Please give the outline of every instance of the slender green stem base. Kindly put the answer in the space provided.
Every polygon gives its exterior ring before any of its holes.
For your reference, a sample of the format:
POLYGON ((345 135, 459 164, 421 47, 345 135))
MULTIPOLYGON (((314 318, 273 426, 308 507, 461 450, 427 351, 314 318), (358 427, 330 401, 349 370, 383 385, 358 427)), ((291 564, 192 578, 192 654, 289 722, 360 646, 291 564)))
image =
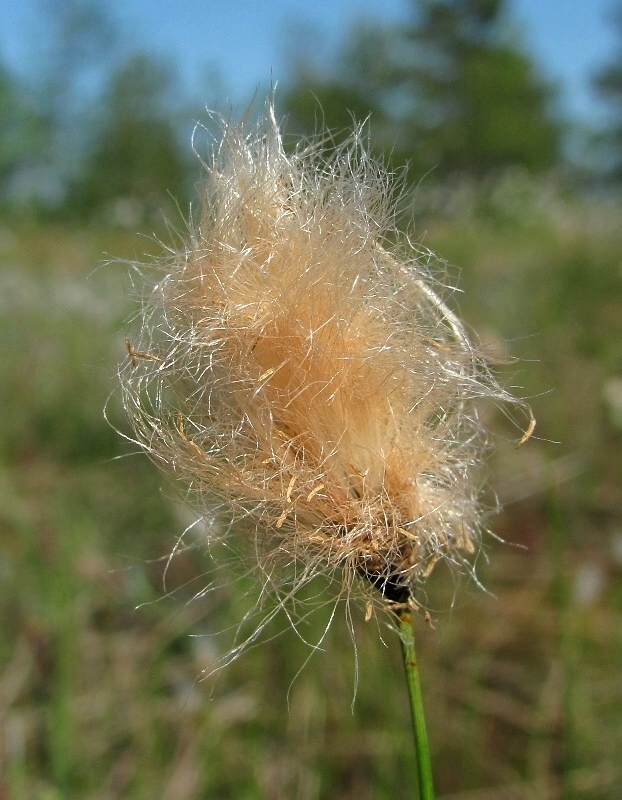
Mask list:
POLYGON ((415 648, 415 642, 412 624, 412 615, 409 607, 401 607, 396 614, 406 674, 409 698, 413 723, 415 747, 418 772, 419 796, 421 800, 434 800, 434 791, 430 755, 423 706, 415 648))

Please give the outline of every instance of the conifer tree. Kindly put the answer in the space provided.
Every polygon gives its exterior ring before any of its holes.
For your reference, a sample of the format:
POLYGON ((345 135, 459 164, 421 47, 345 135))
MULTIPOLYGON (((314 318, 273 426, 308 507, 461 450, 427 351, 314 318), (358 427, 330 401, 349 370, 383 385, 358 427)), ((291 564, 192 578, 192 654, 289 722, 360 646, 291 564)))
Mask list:
POLYGON ((312 130, 319 99, 327 126, 343 128, 347 109, 360 119, 371 112, 372 138, 393 154, 393 160, 412 162, 417 177, 432 168, 443 173, 463 172, 480 175, 517 164, 534 171, 549 168, 558 158, 560 130, 551 109, 554 91, 540 76, 530 58, 509 35, 504 0, 413 0, 411 22, 404 27, 358 28, 334 65, 327 70, 314 63, 298 64, 297 79, 284 98, 293 129, 312 130))

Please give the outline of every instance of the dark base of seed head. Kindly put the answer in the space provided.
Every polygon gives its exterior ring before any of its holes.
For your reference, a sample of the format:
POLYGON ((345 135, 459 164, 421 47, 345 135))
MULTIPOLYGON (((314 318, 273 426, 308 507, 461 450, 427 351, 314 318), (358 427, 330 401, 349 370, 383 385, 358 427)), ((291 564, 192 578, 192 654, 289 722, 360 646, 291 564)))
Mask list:
POLYGON ((374 573, 361 569, 361 573, 371 584, 376 589, 380 592, 385 600, 392 604, 407 604, 411 597, 411 592, 409 588, 404 585, 402 576, 396 575, 389 575, 374 573))

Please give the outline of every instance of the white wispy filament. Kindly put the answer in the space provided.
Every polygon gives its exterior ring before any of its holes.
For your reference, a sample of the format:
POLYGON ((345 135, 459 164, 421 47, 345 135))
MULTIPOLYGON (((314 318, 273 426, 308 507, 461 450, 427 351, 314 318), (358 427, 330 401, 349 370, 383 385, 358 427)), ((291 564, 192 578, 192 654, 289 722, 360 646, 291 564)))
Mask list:
POLYGON ((305 145, 286 153, 270 101, 256 126, 222 124, 222 136, 207 170, 201 219, 191 228, 185 248, 168 259, 142 308, 142 329, 121 372, 125 405, 140 445, 181 484, 201 513, 210 519, 209 535, 248 541, 265 576, 282 573, 283 585, 298 588, 321 571, 337 577, 344 592, 359 591, 386 604, 417 598, 417 589, 440 559, 462 565, 477 549, 485 514, 481 510, 478 471, 486 439, 475 406, 484 397, 500 403, 515 402, 497 383, 458 319, 447 307, 430 272, 431 253, 411 246, 396 247, 390 177, 368 156, 359 131, 327 154, 324 146, 305 145))

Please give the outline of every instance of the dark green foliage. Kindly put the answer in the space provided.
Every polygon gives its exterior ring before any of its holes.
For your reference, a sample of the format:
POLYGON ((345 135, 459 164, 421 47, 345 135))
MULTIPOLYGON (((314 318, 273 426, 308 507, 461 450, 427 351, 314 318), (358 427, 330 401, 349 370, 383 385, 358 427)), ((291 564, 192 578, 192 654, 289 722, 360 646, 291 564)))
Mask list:
POLYGON ((35 163, 40 157, 41 150, 46 146, 48 127, 46 118, 43 112, 37 105, 34 97, 9 71, 4 65, 0 63, 0 203, 4 206, 7 202, 9 188, 12 180, 18 172, 35 163))
POLYGON ((46 1, 42 28, 46 31, 37 51, 39 70, 23 86, 4 69, 0 69, 0 180, 7 206, 17 211, 37 210, 48 217, 83 220, 101 217, 132 227, 144 218, 174 214, 176 202, 186 209, 190 192, 188 165, 192 160, 187 134, 181 142, 180 129, 189 119, 176 116, 182 93, 172 70, 159 57, 131 52, 124 55, 118 47, 117 27, 108 7, 90 0, 46 1))
POLYGON ((310 132, 319 107, 328 127, 341 129, 349 109, 359 120, 372 113, 371 128, 373 143, 392 153, 393 163, 411 161, 411 175, 417 179, 430 168, 439 176, 456 172, 486 175, 515 164, 536 172, 553 166, 559 157, 560 127, 554 119, 551 103, 554 95, 552 88, 540 77, 528 56, 505 33, 502 1, 444 0, 440 2, 414 2, 411 25, 403 28, 356 29, 336 67, 310 63, 299 64, 297 77, 288 88, 283 103, 294 130, 310 132))
POLYGON ((170 116, 168 102, 173 83, 171 74, 157 61, 144 55, 137 55, 132 57, 113 74, 101 104, 103 112, 97 131, 79 175, 70 187, 67 198, 67 208, 71 214, 88 216, 98 211, 114 212, 114 202, 131 203, 140 220, 146 212, 153 212, 178 201, 184 209, 187 204, 188 159, 184 158, 176 130, 170 116))
POLYGON ((618 182, 622 181, 622 4, 614 16, 614 22, 619 40, 615 58, 594 77, 594 88, 609 108, 610 116, 608 125, 604 133, 600 138, 600 144, 603 149, 603 159, 608 179, 618 182))

